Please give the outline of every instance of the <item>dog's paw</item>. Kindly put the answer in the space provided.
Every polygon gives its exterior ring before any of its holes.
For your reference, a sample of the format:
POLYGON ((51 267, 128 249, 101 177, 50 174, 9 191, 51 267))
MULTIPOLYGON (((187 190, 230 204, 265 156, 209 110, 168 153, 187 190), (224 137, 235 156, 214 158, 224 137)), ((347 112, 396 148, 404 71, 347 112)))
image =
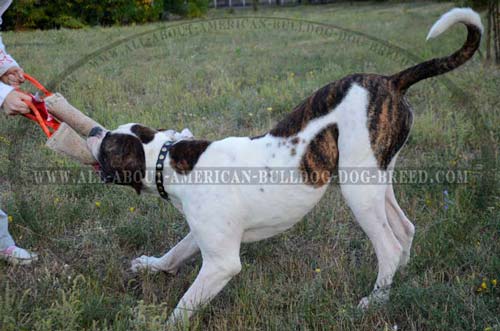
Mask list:
POLYGON ((366 310, 368 309, 370 305, 370 301, 369 297, 363 297, 358 304, 357 308, 362 310, 366 310))
POLYGON ((153 272, 157 272, 161 270, 160 266, 159 265, 159 258, 147 256, 144 255, 140 257, 133 260, 132 259, 131 266, 131 271, 134 272, 138 272, 142 270, 148 270, 153 272))
POLYGON ((389 299, 390 291, 390 287, 385 287, 387 288, 380 288, 376 289, 368 296, 361 299, 357 307, 362 310, 366 310, 370 307, 376 305, 382 305, 386 303, 389 299))

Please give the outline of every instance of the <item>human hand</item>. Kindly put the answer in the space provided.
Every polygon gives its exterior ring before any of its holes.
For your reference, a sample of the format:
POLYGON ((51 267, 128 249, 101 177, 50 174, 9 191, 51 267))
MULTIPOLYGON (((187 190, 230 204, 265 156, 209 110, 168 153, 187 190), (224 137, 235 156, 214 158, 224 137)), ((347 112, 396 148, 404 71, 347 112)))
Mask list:
POLYGON ((25 81, 23 68, 18 67, 10 67, 0 78, 0 80, 4 83, 12 86, 17 87, 25 81))
POLYGON ((7 115, 12 115, 25 114, 30 112, 28 105, 23 101, 30 101, 32 100, 30 96, 13 90, 6 97, 2 105, 2 107, 7 115))

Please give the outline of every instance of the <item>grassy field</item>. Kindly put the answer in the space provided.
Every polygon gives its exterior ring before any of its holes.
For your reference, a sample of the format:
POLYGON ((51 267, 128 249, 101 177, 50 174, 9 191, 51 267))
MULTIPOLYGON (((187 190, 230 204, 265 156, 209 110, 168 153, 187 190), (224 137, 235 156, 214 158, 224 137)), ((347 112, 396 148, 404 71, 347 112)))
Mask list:
MULTIPOLYGON (((332 186, 319 205, 293 229, 272 239, 242 246, 242 270, 210 305, 192 319, 191 330, 392 330, 500 330, 500 283, 500 240, 498 177, 491 169, 498 158, 500 115, 500 70, 483 65, 479 54, 471 62, 453 73, 414 86, 407 94, 416 114, 412 134, 399 159, 398 166, 422 169, 480 169, 479 176, 472 176, 466 185, 397 185, 396 196, 417 230, 409 266, 397 274, 389 304, 363 313, 355 308, 360 298, 370 292, 376 276, 376 260, 371 245, 344 202, 337 186, 332 186), (449 82, 468 95, 449 91, 449 82)), ((10 32, 2 34, 7 48, 27 72, 45 82, 53 81, 70 102, 110 128, 129 122, 140 122, 155 127, 181 129, 187 126, 198 137, 214 139, 232 135, 255 135, 264 132, 305 97, 324 84, 354 72, 394 73, 408 66, 392 47, 387 54, 376 51, 364 37, 352 40, 314 33, 274 29, 212 29, 187 36, 176 35, 165 40, 152 39, 135 49, 134 43, 152 35, 165 24, 139 26, 51 31, 10 32), (112 52, 103 50, 90 63, 83 61, 71 75, 59 78, 60 73, 85 56, 123 38, 129 38, 112 52), (130 37, 144 32, 143 38, 130 37)), ((29 179, 32 168, 77 166, 45 149, 42 133, 32 123, 20 118, 2 118, 0 125, 0 183, 3 208, 13 217, 9 228, 19 244, 40 252, 40 262, 30 267, 16 267, 0 264, 0 330, 161 330, 163 322, 196 275, 200 265, 200 257, 187 264, 176 276, 144 273, 136 275, 129 271, 130 260, 138 256, 163 254, 189 231, 183 217, 170 205, 149 196, 137 196, 131 189, 94 184, 78 185, 34 185, 29 179)), ((452 3, 361 5, 333 5, 236 11, 235 16, 255 15, 301 19, 330 24, 374 36, 397 46, 422 59, 451 54, 464 42, 465 29, 456 27, 435 41, 424 42, 429 27, 452 3)), ((226 10, 209 13, 209 17, 231 17, 226 10)))

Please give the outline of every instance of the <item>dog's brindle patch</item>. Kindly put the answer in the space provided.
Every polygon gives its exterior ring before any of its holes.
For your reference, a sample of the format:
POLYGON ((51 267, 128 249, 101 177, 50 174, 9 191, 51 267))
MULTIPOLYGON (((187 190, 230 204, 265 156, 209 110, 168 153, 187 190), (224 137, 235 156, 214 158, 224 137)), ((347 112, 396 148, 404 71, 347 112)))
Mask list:
MULTIPOLYGON (((386 169, 393 157, 406 141, 411 126, 412 116, 410 107, 403 97, 395 88, 389 77, 379 75, 363 74, 355 74, 329 84, 318 90, 299 105, 284 119, 275 126, 270 132, 273 136, 282 137, 292 137, 304 129, 311 120, 321 117, 327 114, 340 104, 350 88, 355 83, 368 90, 369 96, 367 115, 368 119, 367 125, 369 132, 371 146, 379 165, 380 169, 386 169)), ((331 174, 338 164, 338 126, 331 126, 322 132, 309 144, 308 148, 301 161, 300 168, 305 174, 307 183, 317 186, 325 185, 327 181, 323 180, 312 182, 311 177, 314 172, 321 173, 327 172, 331 174)))
POLYGON ((210 141, 200 140, 182 140, 172 145, 169 152, 170 162, 171 167, 179 174, 187 175, 192 171, 198 160, 201 155, 211 143, 210 141))
POLYGON ((386 170, 392 159, 405 143, 410 131, 413 117, 411 108, 404 97, 389 90, 385 87, 376 86, 372 86, 368 109, 368 125, 370 137, 370 143, 378 162, 378 166, 382 169, 386 170))
POLYGON ((153 140, 157 131, 151 128, 138 124, 131 126, 131 132, 135 134, 141 141, 142 143, 147 144, 153 140))
POLYGON ((300 169, 304 183, 318 187, 325 185, 336 170, 338 166, 338 154, 337 144, 339 132, 336 124, 334 124, 329 126, 319 133, 309 144, 300 164, 300 169))

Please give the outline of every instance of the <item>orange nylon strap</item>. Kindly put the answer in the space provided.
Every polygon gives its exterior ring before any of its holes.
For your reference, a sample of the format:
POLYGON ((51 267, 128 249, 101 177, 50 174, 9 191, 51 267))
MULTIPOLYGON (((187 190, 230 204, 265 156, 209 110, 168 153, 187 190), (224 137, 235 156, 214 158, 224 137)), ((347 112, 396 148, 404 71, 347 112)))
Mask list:
POLYGON ((31 101, 24 101, 29 107, 34 114, 35 114, 36 120, 45 134, 50 138, 52 135, 51 131, 48 128, 44 120, 40 114, 38 110, 33 104, 31 101))
POLYGON ((51 92, 47 90, 44 86, 33 77, 28 74, 24 73, 24 78, 45 94, 45 96, 51 96, 52 94, 51 92))
MULTIPOLYGON (((40 114, 36 106, 30 101, 24 101, 29 107, 33 114, 24 114, 24 116, 28 118, 37 122, 47 137, 51 137, 53 133, 49 129, 48 124, 55 130, 57 129, 53 124, 45 121, 40 114)), ((23 74, 26 80, 27 80, 43 93, 47 97, 53 94, 49 91, 39 82, 33 77, 25 73, 23 74)), ((31 98, 31 95, 23 91, 18 88, 16 88, 17 91, 26 95, 31 98)))

